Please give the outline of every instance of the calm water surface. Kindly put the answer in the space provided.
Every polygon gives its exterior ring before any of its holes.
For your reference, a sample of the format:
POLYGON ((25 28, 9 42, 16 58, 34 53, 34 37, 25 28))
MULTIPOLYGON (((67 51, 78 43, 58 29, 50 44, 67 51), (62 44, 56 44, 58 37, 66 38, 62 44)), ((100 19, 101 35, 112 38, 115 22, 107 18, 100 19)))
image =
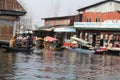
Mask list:
POLYGON ((0 49, 0 80, 120 80, 120 58, 119 56, 107 55, 88 54, 77 53, 73 52, 66 51, 60 51, 62 52, 56 51, 56 52, 48 50, 36 50, 32 53, 11 52, 4 52, 3 49, 0 49))

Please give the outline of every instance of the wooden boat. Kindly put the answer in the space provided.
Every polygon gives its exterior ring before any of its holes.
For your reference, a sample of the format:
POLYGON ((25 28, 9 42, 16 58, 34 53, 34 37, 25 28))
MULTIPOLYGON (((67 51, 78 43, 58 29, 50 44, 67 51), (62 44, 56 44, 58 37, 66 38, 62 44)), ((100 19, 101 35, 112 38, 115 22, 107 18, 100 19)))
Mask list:
POLYGON ((33 48, 22 48, 14 47, 2 46, 2 49, 3 47, 6 51, 10 51, 23 52, 30 52, 34 50, 33 48))
POLYGON ((119 55, 120 55, 120 48, 112 47, 114 48, 108 48, 108 53, 113 54, 115 54, 116 56, 116 54, 119 55))
POLYGON ((66 48, 67 50, 72 51, 79 53, 82 53, 91 54, 95 53, 95 50, 85 49, 79 48, 67 47, 66 48))

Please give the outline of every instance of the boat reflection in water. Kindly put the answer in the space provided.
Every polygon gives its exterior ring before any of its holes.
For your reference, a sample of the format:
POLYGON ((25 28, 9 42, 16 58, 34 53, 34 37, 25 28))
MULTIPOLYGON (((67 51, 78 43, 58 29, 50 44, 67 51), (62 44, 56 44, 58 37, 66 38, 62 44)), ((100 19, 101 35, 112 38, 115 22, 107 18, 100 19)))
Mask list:
POLYGON ((1 48, 0 51, 0 79, 3 80, 119 80, 120 78, 120 58, 119 56, 107 55, 88 54, 86 54, 71 52, 67 51, 67 50, 59 52, 55 52, 48 50, 43 50, 39 52, 39 51, 33 53, 19 52, 17 53, 16 51, 15 53, 11 52, 12 53, 7 52, 3 52, 1 48))

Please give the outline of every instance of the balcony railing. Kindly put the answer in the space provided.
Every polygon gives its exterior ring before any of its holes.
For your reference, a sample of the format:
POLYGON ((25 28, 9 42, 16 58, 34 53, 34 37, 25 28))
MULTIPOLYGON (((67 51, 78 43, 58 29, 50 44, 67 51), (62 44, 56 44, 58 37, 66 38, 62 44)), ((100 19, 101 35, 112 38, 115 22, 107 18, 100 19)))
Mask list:
POLYGON ((15 0, 0 0, 0 10, 11 10, 16 11, 25 12, 25 11, 21 5, 15 0))

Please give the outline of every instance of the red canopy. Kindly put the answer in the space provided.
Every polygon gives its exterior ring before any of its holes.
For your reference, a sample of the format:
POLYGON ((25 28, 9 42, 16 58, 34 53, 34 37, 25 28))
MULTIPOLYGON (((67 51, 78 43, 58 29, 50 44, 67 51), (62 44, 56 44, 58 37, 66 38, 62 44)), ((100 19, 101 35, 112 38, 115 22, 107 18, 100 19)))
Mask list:
POLYGON ((57 40, 58 40, 58 39, 48 36, 46 38, 45 36, 45 41, 50 41, 51 42, 57 40))

